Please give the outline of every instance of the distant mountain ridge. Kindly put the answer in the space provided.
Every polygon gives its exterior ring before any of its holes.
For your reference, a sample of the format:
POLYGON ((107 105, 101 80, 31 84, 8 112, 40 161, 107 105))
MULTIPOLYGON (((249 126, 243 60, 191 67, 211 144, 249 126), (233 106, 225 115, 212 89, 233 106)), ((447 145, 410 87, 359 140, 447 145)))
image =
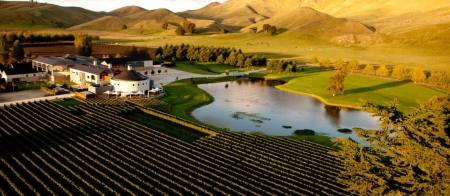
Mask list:
POLYGON ((50 27, 55 27, 55 21, 62 22, 65 28, 69 28, 73 30, 122 30, 122 26, 127 25, 125 32, 130 33, 144 29, 151 34, 160 35, 173 35, 176 28, 180 26, 185 19, 195 23, 199 33, 213 34, 225 29, 231 32, 239 32, 248 33, 250 28, 256 28, 260 31, 264 24, 274 25, 278 29, 277 34, 294 33, 301 35, 313 35, 329 41, 340 43, 374 43, 387 36, 397 36, 404 40, 410 37, 423 37, 431 40, 435 39, 439 40, 450 39, 450 0, 418 0, 412 1, 398 0, 262 0, 229 0, 223 3, 213 2, 200 9, 175 13, 166 9, 147 10, 138 6, 126 6, 107 13, 95 12, 76 7, 64 7, 43 3, 19 2, 0 2, 0 25, 18 25, 27 26, 38 25, 50 27), (168 24, 168 30, 161 29, 164 23, 168 24))

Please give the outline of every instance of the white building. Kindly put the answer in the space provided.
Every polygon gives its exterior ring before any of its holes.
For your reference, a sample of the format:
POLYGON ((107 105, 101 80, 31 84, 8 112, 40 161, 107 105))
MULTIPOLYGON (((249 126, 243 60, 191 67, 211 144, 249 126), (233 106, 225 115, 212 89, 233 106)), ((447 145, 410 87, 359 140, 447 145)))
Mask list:
POLYGON ((111 77, 110 83, 114 88, 115 91, 120 91, 122 95, 124 95, 139 91, 146 93, 150 88, 153 84, 153 81, 148 77, 143 75, 136 71, 132 70, 132 66, 128 66, 128 69, 117 75, 112 78, 111 77))
POLYGON ((84 65, 76 64, 71 67, 70 72, 70 81, 80 84, 83 86, 85 86, 90 83, 93 84, 100 84, 109 83, 110 79, 113 75, 111 69, 101 66, 88 65, 84 65))

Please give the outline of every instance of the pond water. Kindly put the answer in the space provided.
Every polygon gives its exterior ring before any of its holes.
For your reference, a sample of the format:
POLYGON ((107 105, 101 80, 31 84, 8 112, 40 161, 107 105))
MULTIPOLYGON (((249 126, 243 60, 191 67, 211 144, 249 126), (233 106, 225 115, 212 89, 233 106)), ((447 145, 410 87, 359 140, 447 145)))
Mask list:
POLYGON ((243 79, 241 80, 219 83, 202 84, 198 86, 213 96, 215 100, 211 104, 195 109, 192 113, 193 117, 202 122, 213 125, 220 128, 226 128, 234 131, 255 132, 262 132, 269 135, 287 136, 292 134, 294 130, 301 129, 310 129, 330 137, 350 137, 358 142, 362 141, 353 133, 342 133, 337 131, 337 129, 358 127, 366 129, 378 129, 379 125, 378 118, 372 117, 369 113, 360 110, 344 109, 337 107, 325 105, 317 99, 311 97, 291 93, 279 90, 273 87, 273 82, 268 81, 243 79))

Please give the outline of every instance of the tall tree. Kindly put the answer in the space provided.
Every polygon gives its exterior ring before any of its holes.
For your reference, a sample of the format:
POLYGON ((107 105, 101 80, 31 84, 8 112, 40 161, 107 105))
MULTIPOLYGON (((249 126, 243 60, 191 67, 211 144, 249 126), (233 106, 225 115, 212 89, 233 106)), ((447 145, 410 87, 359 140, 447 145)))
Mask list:
POLYGON ((363 70, 363 73, 366 73, 367 75, 372 74, 376 73, 375 72, 373 65, 369 64, 366 64, 366 65, 363 70))
POLYGON ((163 30, 167 30, 168 28, 168 22, 165 22, 162 24, 162 28, 163 30))
POLYGON ((316 56, 312 56, 314 57, 311 57, 310 62, 311 64, 315 65, 319 63, 319 61, 317 57, 316 56))
POLYGON ((193 23, 189 21, 186 18, 183 22, 183 29, 184 29, 186 33, 190 34, 194 34, 196 30, 196 26, 195 23, 193 23))
POLYGON ((334 97, 337 94, 344 94, 344 82, 346 75, 346 74, 345 70, 341 69, 335 74, 337 75, 329 77, 329 85, 326 90, 327 90, 328 93, 333 94, 334 97))
POLYGON ((397 80, 399 80, 407 77, 408 73, 406 69, 403 65, 396 65, 393 69, 391 76, 395 78, 397 78, 397 80))
POLYGON ((377 75, 381 77, 387 76, 389 75, 389 71, 386 66, 385 64, 379 64, 381 65, 377 68, 376 72, 376 76, 377 75))
POLYGON ((346 67, 347 70, 350 70, 351 73, 354 73, 352 72, 359 69, 359 63, 356 59, 352 59, 352 61, 351 59, 346 67))
POLYGON ((348 185, 348 191, 358 195, 448 195, 450 191, 450 130, 449 126, 450 118, 450 96, 446 97, 435 97, 426 102, 409 114, 404 114, 396 108, 399 103, 395 100, 387 106, 374 105, 370 103, 364 103, 363 108, 375 116, 379 117, 381 124, 381 130, 366 130, 355 128, 354 132, 364 141, 368 143, 369 147, 364 147, 354 141, 343 138, 331 139, 343 149, 331 153, 340 157, 344 164, 345 169, 338 180, 348 185))
POLYGON ((275 68, 275 66, 276 64, 274 59, 270 59, 267 64, 266 69, 272 73, 275 68))
POLYGON ((437 71, 433 71, 428 79, 428 82, 435 85, 435 86, 441 82, 443 75, 442 73, 437 71))
POLYGON ((22 46, 19 41, 20 40, 16 40, 14 43, 11 53, 12 57, 16 59, 16 60, 20 62, 22 60, 25 58, 25 52, 22 46))
POLYGON ((128 57, 137 57, 139 56, 139 52, 136 46, 134 45, 130 46, 132 47, 126 49, 125 54, 128 57))
POLYGON ((248 68, 252 67, 252 59, 249 57, 248 56, 245 60, 244 65, 247 69, 248 68))
POLYGON ((221 54, 217 57, 216 62, 216 63, 223 64, 224 63, 224 59, 223 54, 221 54))
MULTIPOLYGON (((8 60, 9 54, 9 49, 6 44, 6 43, 1 40, 0 41, 0 63, 3 65, 5 65, 8 60)), ((6 42, 6 39, 5 40, 6 42)))
POLYGON ((426 80, 426 76, 422 68, 420 67, 413 67, 410 73, 411 79, 415 83, 420 82, 418 83, 423 82, 426 80))
POLYGON ((329 68, 331 65, 331 64, 330 60, 326 57, 324 57, 321 62, 321 65, 325 67, 325 68, 329 68))
POLYGON ((334 68, 337 69, 343 69, 345 68, 345 64, 342 58, 339 58, 335 60, 334 64, 334 68))
POLYGON ((79 55, 84 56, 91 56, 92 52, 92 36, 91 36, 87 34, 79 34, 75 36, 74 44, 76 49, 76 53, 79 55))
POLYGON ((186 31, 181 27, 178 27, 175 31, 176 34, 179 35, 185 35, 186 31))
POLYGON ((448 88, 446 87, 450 86, 450 71, 446 71, 441 78, 441 82, 440 82, 443 86, 444 88, 448 88))

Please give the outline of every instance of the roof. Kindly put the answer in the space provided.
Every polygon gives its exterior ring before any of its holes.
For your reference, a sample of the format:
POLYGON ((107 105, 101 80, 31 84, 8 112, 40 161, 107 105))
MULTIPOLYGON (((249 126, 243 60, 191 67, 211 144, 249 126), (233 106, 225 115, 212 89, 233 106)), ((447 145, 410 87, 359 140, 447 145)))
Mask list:
POLYGON ((93 74, 98 75, 103 72, 108 72, 104 70, 106 69, 99 67, 101 66, 87 66, 79 64, 75 64, 77 65, 72 66, 72 68, 70 69, 75 70, 73 69, 78 70, 84 72, 93 74))
POLYGON ((69 59, 65 59, 65 58, 50 56, 52 57, 38 57, 32 60, 34 61, 39 62, 55 66, 56 65, 62 65, 66 66, 71 65, 75 65, 76 63, 76 62, 69 59))
POLYGON ((3 71, 4 71, 6 75, 12 75, 27 74, 38 73, 38 71, 41 71, 42 73, 42 69, 41 68, 37 68, 40 70, 36 70, 36 68, 32 68, 32 64, 30 63, 13 63, 12 66, 14 68, 4 68, 3 71))
POLYGON ((110 58, 100 59, 102 60, 109 64, 110 62, 112 65, 125 64, 135 62, 149 61, 153 59, 145 57, 125 57, 123 58, 110 58))
POLYGON ((124 71, 118 75, 113 77, 112 80, 123 81, 138 81, 147 80, 148 78, 148 77, 141 74, 140 73, 133 70, 126 70, 124 71))

